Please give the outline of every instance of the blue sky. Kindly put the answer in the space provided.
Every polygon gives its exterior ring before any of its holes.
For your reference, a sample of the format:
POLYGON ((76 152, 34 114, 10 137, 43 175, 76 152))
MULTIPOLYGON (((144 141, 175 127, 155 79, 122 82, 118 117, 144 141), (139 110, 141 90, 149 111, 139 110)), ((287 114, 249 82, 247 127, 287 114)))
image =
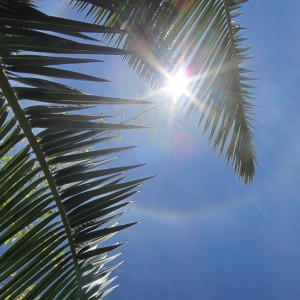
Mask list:
MULTIPOLYGON (((172 119, 168 118, 169 112, 157 113, 153 122, 153 114, 145 117, 144 122, 159 123, 164 118, 163 126, 134 135, 124 133, 122 143, 142 145, 138 149, 121 155, 122 161, 132 163, 149 162, 148 166, 140 170, 136 176, 159 174, 157 178, 144 185, 125 220, 143 220, 141 224, 118 235, 117 240, 130 241, 122 250, 124 263, 117 272, 119 287, 107 298, 111 300, 146 300, 150 299, 179 300, 236 300, 298 300, 300 295, 300 279, 299 275, 300 257, 300 207, 298 186, 300 166, 298 157, 299 151, 299 92, 298 85, 300 67, 299 58, 300 49, 299 30, 300 20, 298 15, 300 4, 298 0, 282 1, 257 1, 251 0, 243 6, 244 15, 238 21, 248 29, 243 34, 250 39, 244 44, 254 47, 248 52, 255 57, 247 63, 258 79, 255 90, 256 100, 255 142, 260 165, 254 182, 249 188, 238 181, 230 169, 212 152, 192 120, 182 126, 172 119)), ((86 68, 87 73, 94 72, 116 81, 111 84, 86 86, 95 92, 115 96, 137 97, 136 89, 142 90, 146 88, 126 66, 115 59, 109 57, 104 64, 86 68)))
MULTIPOLYGON (((130 241, 122 250, 124 263, 116 272, 120 286, 106 299, 115 300, 161 300, 228 300, 298 300, 300 296, 300 220, 299 179, 300 165, 298 157, 300 150, 299 132, 300 126, 299 86, 300 60, 299 18, 300 4, 298 0, 283 1, 251 0, 243 6, 244 15, 238 21, 247 27, 244 35, 250 38, 245 44, 254 47, 248 52, 255 57, 247 63, 258 79, 255 90, 256 100, 255 142, 260 166, 253 184, 249 187, 238 181, 231 170, 210 149, 200 131, 196 129, 195 121, 184 122, 184 126, 168 116, 169 112, 164 108, 163 112, 148 115, 140 121, 159 124, 163 117, 162 126, 133 135, 124 133, 121 143, 142 145, 137 149, 120 155, 123 163, 149 162, 148 166, 137 172, 136 177, 159 173, 159 177, 144 185, 125 220, 143 220, 141 224, 118 235, 117 240, 130 241)), ((110 58, 103 64, 84 67, 87 73, 103 74, 109 79, 113 79, 115 83, 83 86, 95 92, 115 96, 137 97, 136 89, 147 89, 120 60, 110 58)), ((57 7, 51 7, 48 13, 59 14, 57 7)))
POLYGON ((125 261, 118 272, 120 287, 107 299, 116 300, 124 299, 137 300, 159 299, 214 300, 254 300, 297 300, 300 296, 300 279, 299 275, 300 257, 300 197, 298 188, 300 165, 298 156, 300 152, 299 142, 299 78, 300 68, 299 57, 300 49, 299 22, 300 1, 252 1, 244 5, 242 10, 245 14, 238 20, 248 28, 243 34, 250 38, 245 44, 253 46, 249 53, 255 57, 248 62, 248 66, 255 71, 254 76, 260 80, 256 82, 257 111, 255 124, 256 145, 260 165, 254 183, 249 187, 244 186, 209 148, 205 140, 194 127, 192 120, 187 127, 179 127, 175 123, 164 129, 179 142, 171 145, 157 139, 145 139, 143 148, 136 151, 136 159, 151 162, 146 171, 159 173, 159 177, 145 185, 130 212, 132 218, 142 219, 143 223, 123 234, 122 238, 131 242, 122 250, 125 261))

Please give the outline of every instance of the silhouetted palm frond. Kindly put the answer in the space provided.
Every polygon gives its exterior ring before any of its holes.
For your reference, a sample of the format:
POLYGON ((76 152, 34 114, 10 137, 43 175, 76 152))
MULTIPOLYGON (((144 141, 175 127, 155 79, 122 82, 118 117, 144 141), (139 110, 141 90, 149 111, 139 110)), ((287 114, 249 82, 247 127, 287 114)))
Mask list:
POLYGON ((142 165, 104 167, 117 158, 112 155, 118 152, 128 150, 133 147, 107 147, 104 143, 112 138, 111 130, 138 128, 137 126, 114 124, 106 122, 98 122, 99 118, 106 120, 105 115, 96 115, 82 112, 82 110, 98 104, 118 104, 143 103, 134 100, 104 97, 87 94, 77 89, 55 81, 49 78, 84 80, 102 82, 107 80, 65 69, 57 68, 58 65, 98 62, 94 59, 79 58, 80 54, 95 54, 126 55, 126 51, 90 43, 77 42, 73 39, 92 39, 82 34, 96 32, 116 32, 112 28, 48 16, 34 8, 29 1, 0 0, 0 92, 0 156, 1 160, 0 179, 0 244, 8 243, 6 252, 1 255, 0 262, 1 299, 54 299, 101 299, 114 288, 109 285, 115 279, 110 277, 111 272, 121 264, 110 264, 119 254, 109 254, 123 244, 102 244, 116 233, 135 224, 135 223, 121 225, 115 222, 124 212, 124 207, 130 202, 126 199, 136 193, 137 189, 147 178, 124 181, 125 172, 142 165), (84 151, 92 145, 96 145, 92 151, 84 151), (8 155, 13 148, 14 155, 8 155))

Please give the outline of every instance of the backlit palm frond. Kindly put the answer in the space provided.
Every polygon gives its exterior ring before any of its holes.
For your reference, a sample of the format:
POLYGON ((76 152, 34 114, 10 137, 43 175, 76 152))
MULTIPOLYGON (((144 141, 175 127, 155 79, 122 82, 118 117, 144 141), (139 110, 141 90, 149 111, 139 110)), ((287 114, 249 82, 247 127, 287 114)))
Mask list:
POLYGON ((80 11, 86 10, 88 16, 93 16, 96 23, 108 25, 129 31, 131 35, 117 35, 108 33, 106 36, 124 49, 138 52, 136 56, 124 57, 129 64, 143 78, 148 81, 154 86, 160 85, 165 81, 164 74, 173 72, 181 68, 185 69, 191 79, 186 95, 188 102, 186 116, 198 113, 199 119, 199 126, 202 125, 204 132, 209 131, 209 140, 212 144, 214 150, 220 154, 225 152, 225 162, 232 164, 239 177, 246 183, 250 183, 253 179, 255 172, 256 157, 250 123, 253 106, 248 100, 252 98, 249 90, 251 86, 247 83, 252 79, 247 75, 249 71, 242 67, 242 63, 248 58, 245 53, 248 49, 241 46, 244 39, 240 34, 243 28, 233 21, 239 14, 238 9, 245 0, 124 0, 103 1, 99 0, 71 0, 75 7, 80 11))
POLYGON ((98 61, 91 59, 67 57, 71 54, 96 54, 125 55, 126 51, 74 41, 73 38, 89 38, 81 33, 109 32, 110 28, 59 18, 50 17, 38 11, 26 1, 10 0, 0 0, 0 126, 0 157, 1 161, 0 174, 0 244, 8 244, 0 258, 0 299, 7 299, 101 299, 114 288, 109 285, 115 279, 110 277, 111 272, 121 264, 110 264, 119 254, 110 255, 110 252, 120 247, 122 243, 110 245, 104 242, 118 232, 136 223, 121 225, 115 222, 124 212, 124 207, 130 202, 126 199, 136 193, 137 189, 147 178, 132 180, 123 180, 126 172, 142 165, 117 166, 105 167, 117 158, 113 156, 117 152, 128 150, 133 147, 107 147, 104 143, 112 138, 111 130, 138 128, 136 126, 115 124, 96 120, 107 120, 105 115, 97 115, 81 112, 97 104, 118 104, 143 103, 132 100, 104 97, 87 94, 75 88, 51 80, 50 77, 98 81, 103 82, 103 79, 73 71, 55 68, 59 64, 74 64, 98 61), (85 150, 93 145, 93 150, 85 150))

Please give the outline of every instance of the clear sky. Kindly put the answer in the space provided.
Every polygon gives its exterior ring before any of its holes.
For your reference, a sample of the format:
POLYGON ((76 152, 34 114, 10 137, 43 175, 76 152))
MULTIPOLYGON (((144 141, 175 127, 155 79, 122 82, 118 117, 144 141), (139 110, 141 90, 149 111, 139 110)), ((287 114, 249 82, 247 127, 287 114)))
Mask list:
POLYGON ((137 159, 150 162, 149 172, 159 173, 159 177, 145 185, 130 213, 144 223, 124 233, 122 238, 131 242, 122 249, 125 262, 120 268, 118 281, 120 285, 108 299, 115 300, 151 300, 155 299, 174 300, 300 300, 300 200, 299 183, 300 165, 299 161, 300 147, 299 131, 300 127, 299 83, 300 73, 300 2, 296 0, 285 1, 263 0, 252 0, 245 4, 242 10, 245 14, 238 20, 248 28, 243 34, 250 38, 245 44, 253 47, 248 54, 255 56, 247 65, 255 71, 254 76, 260 80, 256 82, 257 112, 255 125, 256 145, 260 165, 254 183, 249 187, 245 187, 207 146, 205 140, 191 123, 186 127, 175 126, 167 132, 176 141, 171 145, 152 138, 144 142, 144 148, 136 150, 137 159))
MULTIPOLYGON (((300 165, 299 161, 300 145, 299 137, 300 123, 299 89, 300 67, 300 4, 299 0, 280 1, 268 0, 251 0, 241 9, 245 14, 239 19, 240 23, 248 28, 243 34, 250 39, 244 44, 254 47, 248 52, 255 57, 246 64, 255 71, 254 76, 260 80, 255 83, 256 102, 255 141, 260 166, 253 184, 249 187, 238 181, 231 170, 210 149, 200 131, 196 130, 192 119, 183 126, 171 118, 163 121, 162 126, 138 135, 124 135, 121 143, 142 145, 137 150, 120 155, 124 163, 150 162, 148 166, 138 171, 136 177, 159 173, 157 178, 144 185, 126 219, 143 221, 140 225, 119 234, 117 239, 130 243, 121 249, 125 262, 116 273, 119 286, 107 299, 112 300, 264 300, 300 300, 300 213, 299 180, 300 165)), ((107 63, 85 68, 87 73, 103 74, 117 83, 113 84, 87 86, 95 92, 116 96, 136 97, 135 89, 144 87, 127 68, 115 59, 106 59, 107 63)), ((157 120, 151 120, 152 125, 167 116, 169 112, 157 113, 157 120)), ((49 8, 49 13, 58 14, 56 8, 49 8)))

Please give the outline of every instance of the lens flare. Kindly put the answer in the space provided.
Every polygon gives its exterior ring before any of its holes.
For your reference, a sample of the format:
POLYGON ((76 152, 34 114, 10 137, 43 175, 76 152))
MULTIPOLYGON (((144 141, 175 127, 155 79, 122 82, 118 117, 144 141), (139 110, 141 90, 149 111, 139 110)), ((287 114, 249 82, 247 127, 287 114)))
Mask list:
POLYGON ((166 88, 167 92, 173 96, 171 97, 175 100, 178 100, 187 90, 188 85, 189 83, 189 79, 185 71, 181 68, 180 68, 174 76, 170 76, 168 79, 168 84, 166 88))

